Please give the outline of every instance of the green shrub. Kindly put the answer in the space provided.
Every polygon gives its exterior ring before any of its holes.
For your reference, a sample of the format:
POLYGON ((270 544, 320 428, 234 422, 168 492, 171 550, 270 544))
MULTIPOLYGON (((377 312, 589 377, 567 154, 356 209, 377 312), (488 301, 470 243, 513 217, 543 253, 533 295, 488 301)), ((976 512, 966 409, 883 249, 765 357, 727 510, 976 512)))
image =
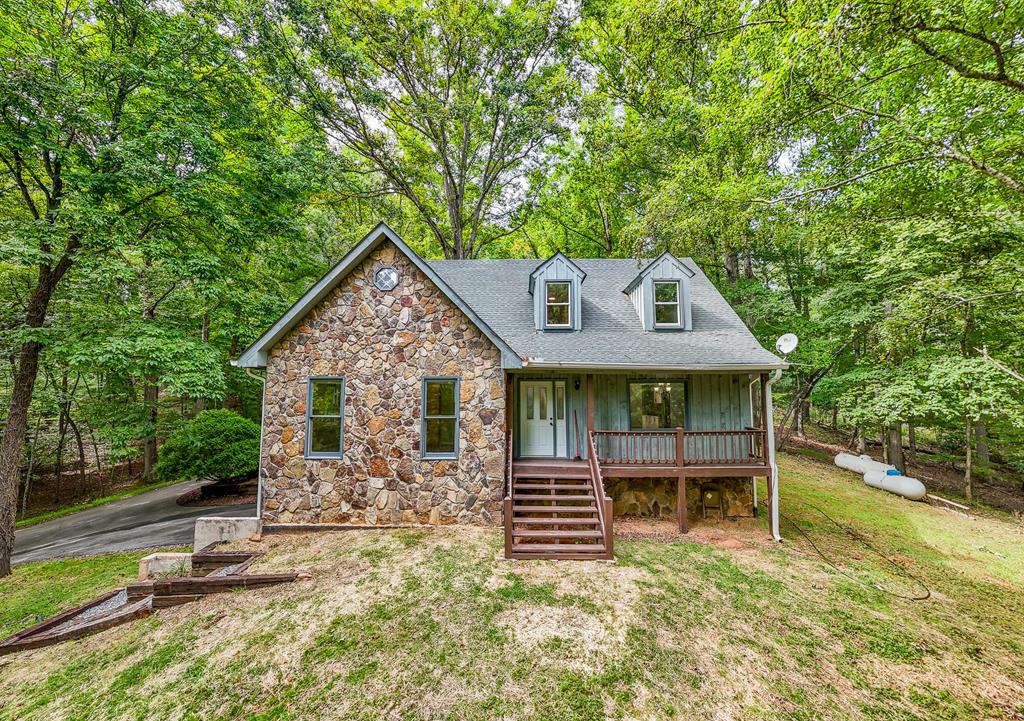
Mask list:
POLYGON ((154 471, 158 480, 169 480, 195 478, 224 480, 254 473, 258 467, 260 428, 257 424, 231 411, 225 410, 208 410, 200 413, 188 423, 170 435, 160 450, 159 459, 154 471))

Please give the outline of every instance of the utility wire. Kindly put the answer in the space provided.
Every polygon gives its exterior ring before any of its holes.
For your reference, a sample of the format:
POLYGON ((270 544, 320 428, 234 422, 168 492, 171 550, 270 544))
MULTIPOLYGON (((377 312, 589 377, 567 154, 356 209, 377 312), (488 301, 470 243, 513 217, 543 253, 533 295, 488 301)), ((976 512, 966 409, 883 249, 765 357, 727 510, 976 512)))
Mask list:
MULTIPOLYGON (((780 517, 786 521, 804 537, 819 556, 832 568, 842 576, 859 584, 903 600, 922 601, 931 598, 931 591, 924 582, 890 557, 873 546, 862 534, 851 527, 842 524, 819 507, 813 504, 804 502, 803 504, 815 510, 850 537, 857 541, 895 568, 898 576, 908 578, 923 589, 923 594, 907 595, 890 590, 878 584, 868 582, 850 573, 839 566, 819 548, 808 532, 793 519, 780 511, 780 517)), ((767 503, 762 500, 760 504, 767 508, 767 503)))

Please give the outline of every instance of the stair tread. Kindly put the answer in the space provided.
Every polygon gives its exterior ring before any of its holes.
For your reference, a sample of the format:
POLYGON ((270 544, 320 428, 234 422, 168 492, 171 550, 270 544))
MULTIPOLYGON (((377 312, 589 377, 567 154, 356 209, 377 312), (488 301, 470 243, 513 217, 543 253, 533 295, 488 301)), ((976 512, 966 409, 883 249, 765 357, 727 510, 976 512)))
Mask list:
POLYGON ((514 483, 514 489, 543 490, 590 490, 592 487, 588 484, 552 484, 527 482, 525 483, 514 483))
POLYGON ((571 517, 561 518, 533 517, 513 516, 513 523, 516 524, 559 525, 557 524, 574 525, 598 525, 600 521, 596 518, 587 518, 571 517))
POLYGON ((599 530, 546 530, 524 529, 514 529, 512 533, 513 537, 563 538, 571 539, 576 538, 603 538, 603 532, 599 530))
POLYGON ((540 500, 565 501, 594 501, 594 494, 571 494, 551 495, 527 493, 526 494, 518 493, 513 493, 513 500, 529 500, 533 501, 540 500))
POLYGON ((584 552, 603 553, 605 549, 604 543, 561 544, 527 543, 518 542, 513 547, 514 551, 518 553, 529 551, 532 552, 555 552, 564 551, 568 553, 577 553, 584 552))
POLYGON ((545 513, 560 512, 574 512, 579 513, 584 512, 597 513, 597 506, 562 506, 558 505, 542 506, 517 506, 513 505, 513 512, 541 512, 545 513))

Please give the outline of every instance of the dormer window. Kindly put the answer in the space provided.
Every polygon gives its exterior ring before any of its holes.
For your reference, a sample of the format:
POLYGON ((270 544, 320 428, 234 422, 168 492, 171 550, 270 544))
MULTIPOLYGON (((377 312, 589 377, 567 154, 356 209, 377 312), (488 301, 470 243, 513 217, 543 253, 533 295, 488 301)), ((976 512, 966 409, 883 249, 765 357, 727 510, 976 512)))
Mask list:
POLYGON ((654 321, 655 327, 679 327, 680 321, 680 280, 654 280, 653 284, 654 298, 654 321))
POLYGON ((692 329, 691 280, 696 272, 687 264, 666 252, 643 268, 624 290, 629 296, 645 331, 687 331, 692 329))
POLYGON ((547 328, 571 328, 571 295, 572 283, 568 281, 547 281, 545 285, 545 323, 547 328))
POLYGON ((582 327, 581 285, 587 275, 577 264, 559 252, 539 265, 530 275, 529 292, 533 296, 535 328, 539 331, 579 331, 582 327))

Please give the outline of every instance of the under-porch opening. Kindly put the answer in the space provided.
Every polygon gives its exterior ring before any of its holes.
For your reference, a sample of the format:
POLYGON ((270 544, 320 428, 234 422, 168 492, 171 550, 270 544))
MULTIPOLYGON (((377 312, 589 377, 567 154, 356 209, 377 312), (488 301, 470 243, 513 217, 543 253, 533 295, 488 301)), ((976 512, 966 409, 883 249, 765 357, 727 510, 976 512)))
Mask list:
POLYGON ((770 395, 767 373, 681 374, 631 372, 627 373, 528 373, 508 375, 508 464, 504 508, 506 557, 513 558, 613 558, 613 517, 624 514, 674 516, 682 533, 709 513, 721 518, 757 515, 756 477, 766 478, 770 502, 773 478, 766 420, 770 395))

